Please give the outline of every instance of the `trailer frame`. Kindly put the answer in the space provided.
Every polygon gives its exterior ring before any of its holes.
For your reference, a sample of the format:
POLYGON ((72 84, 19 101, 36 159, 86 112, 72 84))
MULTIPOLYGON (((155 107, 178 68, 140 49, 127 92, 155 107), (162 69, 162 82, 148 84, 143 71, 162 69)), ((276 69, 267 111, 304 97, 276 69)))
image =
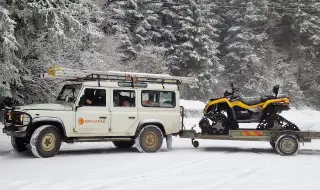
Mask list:
POLYGON ((179 138, 191 139, 191 143, 195 148, 199 148, 199 139, 210 140, 224 140, 247 141, 269 141, 270 145, 275 149, 277 153, 283 156, 291 156, 295 155, 299 152, 300 148, 300 143, 304 144, 306 142, 310 142, 313 140, 320 139, 320 131, 295 131, 282 129, 280 130, 261 130, 249 128, 242 128, 235 130, 229 130, 229 133, 226 135, 216 135, 202 134, 193 129, 197 126, 195 125, 190 129, 185 129, 184 122, 184 107, 181 106, 182 125, 179 134, 178 133, 179 138))

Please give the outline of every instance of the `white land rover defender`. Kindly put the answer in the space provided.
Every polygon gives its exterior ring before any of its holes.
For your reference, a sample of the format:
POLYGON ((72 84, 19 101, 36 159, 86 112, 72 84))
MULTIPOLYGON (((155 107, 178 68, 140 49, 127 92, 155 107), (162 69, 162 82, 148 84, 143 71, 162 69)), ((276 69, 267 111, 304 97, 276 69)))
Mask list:
POLYGON ((192 78, 164 75, 107 71, 109 72, 54 68, 50 67, 49 72, 41 75, 42 78, 62 78, 66 79, 71 83, 64 85, 54 104, 34 104, 9 108, 4 109, 5 117, 3 132, 11 136, 11 141, 14 149, 20 152, 30 149, 35 157, 51 157, 57 154, 60 148, 62 142, 70 143, 77 142, 85 142, 112 141, 115 146, 119 148, 128 148, 134 145, 141 152, 156 152, 161 148, 164 137, 170 150, 171 148, 172 135, 178 134, 181 128, 180 121, 181 109, 179 103, 179 84, 186 82, 192 82, 192 78))

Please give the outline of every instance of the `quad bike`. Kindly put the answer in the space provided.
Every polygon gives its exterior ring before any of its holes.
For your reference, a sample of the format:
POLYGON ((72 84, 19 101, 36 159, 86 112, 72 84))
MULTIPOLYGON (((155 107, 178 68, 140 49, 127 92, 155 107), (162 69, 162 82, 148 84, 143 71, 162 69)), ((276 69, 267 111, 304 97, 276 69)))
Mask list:
POLYGON ((296 125, 279 115, 284 110, 289 110, 289 98, 286 96, 282 96, 278 95, 279 90, 279 86, 278 84, 273 87, 273 91, 274 95, 266 95, 256 98, 248 97, 250 98, 244 98, 236 94, 239 90, 234 87, 233 83, 231 83, 232 92, 225 91, 224 96, 219 98, 213 98, 209 100, 204 109, 204 116, 199 122, 199 127, 201 128, 202 134, 221 135, 228 134, 230 130, 234 130, 239 129, 239 123, 258 123, 257 128, 259 130, 287 130, 300 131, 296 125))

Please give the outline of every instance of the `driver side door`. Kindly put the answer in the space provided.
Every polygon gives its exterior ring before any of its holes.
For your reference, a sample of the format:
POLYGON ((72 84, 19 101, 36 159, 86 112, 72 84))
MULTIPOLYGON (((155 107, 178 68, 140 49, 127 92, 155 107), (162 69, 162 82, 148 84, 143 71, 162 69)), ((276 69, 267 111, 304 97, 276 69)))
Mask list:
POLYGON ((110 95, 109 89, 104 87, 84 87, 81 95, 79 96, 81 97, 78 101, 76 105, 81 105, 81 107, 78 107, 75 114, 75 129, 76 133, 81 134, 85 134, 95 136, 105 136, 109 133, 110 125, 109 99, 110 95), (85 94, 90 91, 93 94, 85 94), (82 103, 81 103, 80 99, 83 99, 82 103), (89 99, 91 101, 85 101, 89 99))

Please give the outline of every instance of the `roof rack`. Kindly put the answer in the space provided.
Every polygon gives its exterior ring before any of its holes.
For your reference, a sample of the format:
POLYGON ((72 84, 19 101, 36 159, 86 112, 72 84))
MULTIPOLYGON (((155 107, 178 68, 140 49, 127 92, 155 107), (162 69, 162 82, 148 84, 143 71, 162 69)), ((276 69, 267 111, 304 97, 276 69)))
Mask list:
POLYGON ((68 81, 98 81, 100 87, 100 81, 104 80, 119 81, 129 81, 133 83, 140 82, 158 83, 163 84, 167 83, 174 84, 190 83, 195 82, 195 78, 191 77, 184 77, 174 76, 162 74, 137 73, 132 72, 110 71, 103 71, 85 70, 75 69, 63 68, 56 66, 54 67, 50 66, 48 73, 44 73, 40 75, 41 78, 58 79, 64 79, 68 81))

